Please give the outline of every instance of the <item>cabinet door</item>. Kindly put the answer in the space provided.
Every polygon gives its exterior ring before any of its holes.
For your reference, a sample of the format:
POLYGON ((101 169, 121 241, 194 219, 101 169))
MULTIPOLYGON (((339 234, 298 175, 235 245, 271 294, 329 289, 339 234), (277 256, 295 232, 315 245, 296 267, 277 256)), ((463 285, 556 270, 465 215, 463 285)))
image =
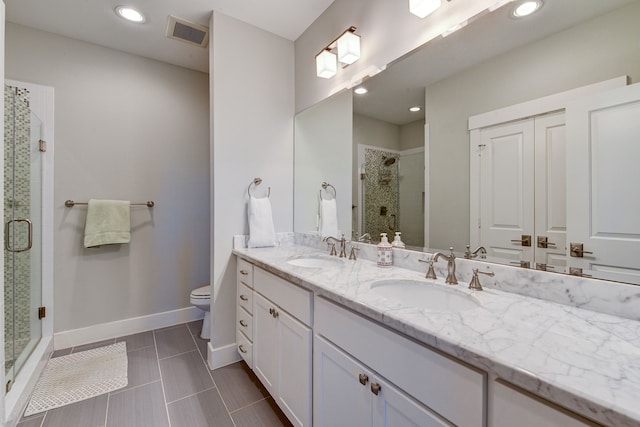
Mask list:
POLYGON ((533 118, 521 121, 482 129, 480 135, 480 185, 479 189, 480 217, 480 244, 486 247, 488 255, 512 260, 533 262, 533 246, 524 246, 519 242, 523 235, 533 235, 534 225, 534 123, 533 118))
POLYGON ((582 98, 567 106, 567 198, 567 216, 570 220, 567 225, 567 243, 582 243, 584 251, 590 252, 581 257, 567 257, 568 266, 597 271, 597 277, 619 281, 640 284, 640 270, 638 259, 640 252, 640 222, 637 215, 640 210, 640 170, 638 163, 640 151, 640 83, 582 98))
POLYGON ((277 396, 278 360, 277 331, 278 321, 269 310, 275 310, 276 306, 266 299, 257 293, 254 293, 254 323, 253 327, 254 339, 253 347, 254 355, 254 372, 272 396, 277 396))
POLYGON ((369 388, 373 402, 373 427, 449 427, 451 425, 432 413, 396 388, 378 377, 372 377, 369 388), (377 394, 373 393, 377 390, 377 394))
POLYGON ((313 383, 314 391, 314 406, 313 414, 315 427, 336 427, 340 426, 359 427, 372 426, 371 393, 369 392, 371 373, 360 364, 324 339, 316 335, 314 341, 314 379, 313 383))
POLYGON ((311 386, 312 364, 311 356, 312 332, 310 328, 301 323, 279 308, 276 308, 276 316, 278 320, 278 359, 279 367, 278 388, 277 403, 295 426, 311 426, 311 386))

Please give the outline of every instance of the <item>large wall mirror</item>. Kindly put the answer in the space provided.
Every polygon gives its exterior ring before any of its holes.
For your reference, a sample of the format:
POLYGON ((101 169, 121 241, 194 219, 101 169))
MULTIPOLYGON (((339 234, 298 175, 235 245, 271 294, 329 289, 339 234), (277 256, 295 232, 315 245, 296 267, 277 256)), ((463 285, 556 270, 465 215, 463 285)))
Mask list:
MULTIPOLYGON (((636 0, 547 0, 535 15, 522 19, 511 17, 512 3, 474 19, 462 28, 428 43, 362 84, 369 91, 365 94, 341 93, 302 113, 307 123, 314 123, 313 110, 327 104, 352 96, 352 136, 326 164, 331 166, 349 156, 351 166, 332 179, 340 183, 339 192, 351 194, 348 202, 343 201, 338 213, 345 236, 369 233, 375 240, 382 231, 392 234, 399 230, 408 245, 431 251, 454 247, 462 257, 467 245, 488 247, 487 260, 569 273, 568 256, 549 253, 537 254, 537 231, 531 233, 531 248, 516 242, 502 251, 477 235, 479 198, 486 197, 485 190, 477 188, 484 163, 475 161, 473 145, 486 146, 481 129, 472 129, 471 123, 479 117, 483 120, 507 109, 577 91, 580 96, 598 91, 640 81, 640 1, 636 0), (408 111, 413 106, 421 107, 420 111, 408 111)), ((294 199, 295 231, 314 231, 312 222, 302 226, 298 218, 315 218, 318 204, 298 193, 317 195, 320 179, 316 178, 311 188, 304 188, 305 169, 297 161, 306 149, 299 142, 299 122, 296 118, 296 195, 294 199)), ((521 165, 508 170, 493 171, 491 178, 514 185, 494 186, 496 204, 502 196, 505 229, 510 227, 509 211, 515 217, 542 215, 521 212, 525 204, 534 206, 538 200, 534 194, 517 194, 528 203, 516 203, 507 198, 527 167, 521 165)), ((584 216, 562 182, 586 177, 569 176, 563 166, 544 183, 559 208, 554 213, 558 230, 584 216)), ((623 268, 584 264, 582 274, 639 284, 640 260, 634 264, 623 268)), ((519 135, 514 145, 502 144, 507 149, 492 151, 493 164, 507 164, 536 154, 520 145, 528 136, 508 131, 505 135, 519 135)), ((626 223, 626 228, 609 233, 623 235, 624 240, 640 240, 640 220, 612 216, 608 222, 626 223)), ((560 153, 550 148, 547 157, 563 165, 571 161, 563 147, 560 153)), ((531 129, 538 129, 535 116, 496 120, 496 125, 512 124, 521 120, 532 120, 531 129)), ((539 114, 544 117, 564 113, 565 104, 552 103, 553 109, 539 114)), ((628 158, 640 158, 639 148, 621 144, 628 158)), ((640 195, 632 184, 626 190, 631 199, 640 200, 640 195)), ((640 182, 637 172, 623 171, 620 176, 640 182)), ((325 115, 317 117, 324 128, 334 128, 325 115)), ((555 247, 563 254, 570 243, 567 239, 555 247)), ((322 156, 316 156, 315 171, 322 170, 322 156)), ((564 135, 564 130, 555 126, 549 135, 564 135)), ((550 249, 555 245, 553 233, 548 233, 550 249)), ((517 237, 508 240, 522 240, 517 227, 513 227, 517 237)), ((630 246, 624 252, 639 250, 639 246, 630 246)), ((618 178, 603 178, 611 183, 618 178)), ((326 171, 336 174, 335 167, 326 171)))

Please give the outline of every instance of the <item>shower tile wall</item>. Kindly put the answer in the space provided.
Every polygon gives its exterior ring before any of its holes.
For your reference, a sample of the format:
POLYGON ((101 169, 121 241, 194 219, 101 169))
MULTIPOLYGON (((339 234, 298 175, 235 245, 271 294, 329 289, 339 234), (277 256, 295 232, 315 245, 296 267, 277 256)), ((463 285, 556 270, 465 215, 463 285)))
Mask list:
POLYGON ((389 158, 398 158, 397 154, 375 149, 365 148, 364 210, 363 233, 369 233, 375 241, 380 241, 380 233, 388 233, 389 241, 393 240, 394 233, 400 229, 399 206, 399 184, 398 161, 388 166, 384 166, 384 161, 389 158))
MULTIPOLYGON (((30 214, 30 172, 31 164, 29 90, 5 86, 4 100, 5 104, 4 158, 5 163, 4 172, 4 225, 13 218, 28 218, 30 214), (12 142, 15 131, 15 144, 12 142)), ((5 322, 5 340, 6 370, 14 364, 13 355, 19 355, 30 340, 31 294, 30 289, 30 257, 29 252, 18 253, 14 258, 12 253, 4 250, 5 270, 4 274, 5 322)), ((19 232, 11 241, 13 247, 25 247, 27 243, 27 233, 19 232)))

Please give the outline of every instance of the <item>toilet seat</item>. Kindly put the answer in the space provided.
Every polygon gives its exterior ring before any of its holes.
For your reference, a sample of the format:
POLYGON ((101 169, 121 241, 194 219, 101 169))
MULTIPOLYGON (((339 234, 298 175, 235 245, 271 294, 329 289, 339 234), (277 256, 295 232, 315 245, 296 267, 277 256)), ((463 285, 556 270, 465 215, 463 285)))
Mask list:
POLYGON ((192 290, 190 295, 192 299, 210 299, 211 294, 210 291, 210 287, 211 286, 208 285, 192 290))

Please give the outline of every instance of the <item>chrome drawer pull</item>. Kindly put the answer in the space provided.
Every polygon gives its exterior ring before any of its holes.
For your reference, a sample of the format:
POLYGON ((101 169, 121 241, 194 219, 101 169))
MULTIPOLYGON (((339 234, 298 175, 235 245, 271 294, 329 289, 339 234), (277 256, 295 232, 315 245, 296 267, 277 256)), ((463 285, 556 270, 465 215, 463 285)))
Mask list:
POLYGON ((246 276, 250 273, 249 272, 243 269, 240 270, 240 274, 241 274, 245 276, 246 276))
POLYGON ((246 329, 247 325, 247 324, 242 318, 239 322, 241 326, 245 327, 246 329))
POLYGON ((244 301, 248 301, 248 297, 246 295, 242 294, 240 295, 240 299, 244 301))
POLYGON ((239 345, 239 351, 245 354, 247 353, 247 350, 242 346, 244 345, 239 345))

